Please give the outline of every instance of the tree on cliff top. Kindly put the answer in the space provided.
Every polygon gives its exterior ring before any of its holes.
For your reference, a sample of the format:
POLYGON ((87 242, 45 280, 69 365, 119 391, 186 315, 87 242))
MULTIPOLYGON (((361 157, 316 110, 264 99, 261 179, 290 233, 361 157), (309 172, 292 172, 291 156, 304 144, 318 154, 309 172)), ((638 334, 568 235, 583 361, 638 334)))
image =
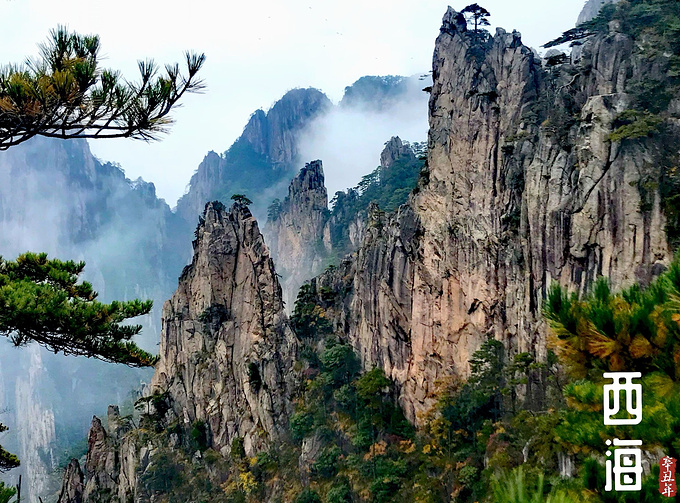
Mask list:
POLYGON ((489 26, 490 24, 487 19, 490 15, 489 11, 475 3, 464 8, 461 12, 466 18, 469 24, 473 24, 475 33, 479 32, 479 27, 484 26, 489 26))
MULTIPOLYGON (((203 86, 196 76, 205 59, 204 55, 186 53, 187 75, 181 75, 178 64, 165 66, 165 76, 157 77, 158 69, 152 61, 140 62, 141 82, 133 83, 123 80, 118 72, 100 69, 98 65, 99 40, 98 36, 82 36, 59 28, 51 33, 51 39, 41 47, 41 58, 27 61, 25 67, 11 65, 0 70, 0 150, 5 150, 38 135, 55 138, 107 138, 128 137, 152 141, 172 123, 168 115, 185 93, 199 91, 203 86)), ((8 337, 17 347, 35 342, 56 353, 84 356, 135 367, 153 366, 158 358, 139 348, 131 339, 141 331, 141 325, 124 325, 125 320, 151 312, 152 302, 136 300, 106 304, 96 301, 97 294, 87 282, 77 283, 85 264, 71 261, 49 260, 46 254, 25 253, 12 262, 0 258, 0 336, 8 337)), ((0 447, 0 472, 19 466, 19 458, 0 447)), ((0 423, 0 432, 7 431, 6 427, 0 423)))
POLYGON ((206 59, 203 54, 186 53, 187 75, 182 74, 177 64, 165 66, 165 75, 157 76, 158 68, 152 60, 138 62, 142 81, 135 83, 122 79, 119 72, 100 68, 98 57, 100 42, 97 36, 82 36, 60 27, 51 33, 51 40, 40 46, 41 56, 37 59, 29 59, 24 66, 10 65, 0 70, 0 150, 5 150, 37 135, 56 138, 113 138, 128 137, 147 140, 156 139, 158 134, 165 132, 171 121, 168 115, 185 93, 199 91, 204 85, 195 77, 206 59))

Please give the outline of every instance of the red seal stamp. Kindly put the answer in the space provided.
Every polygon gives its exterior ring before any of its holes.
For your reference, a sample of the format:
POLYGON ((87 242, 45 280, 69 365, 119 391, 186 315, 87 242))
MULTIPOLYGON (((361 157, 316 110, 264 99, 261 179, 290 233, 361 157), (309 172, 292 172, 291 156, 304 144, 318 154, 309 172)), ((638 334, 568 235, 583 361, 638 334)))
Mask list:
POLYGON ((663 496, 670 497, 675 497, 677 490, 675 478, 676 459, 665 455, 660 461, 659 487, 659 491, 663 496))

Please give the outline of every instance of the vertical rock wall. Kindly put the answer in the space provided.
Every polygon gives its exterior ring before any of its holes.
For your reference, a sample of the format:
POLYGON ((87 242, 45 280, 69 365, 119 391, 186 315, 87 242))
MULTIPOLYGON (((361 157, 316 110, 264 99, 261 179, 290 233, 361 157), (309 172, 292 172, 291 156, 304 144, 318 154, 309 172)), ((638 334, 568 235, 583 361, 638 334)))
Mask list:
POLYGON ((546 352, 546 331, 541 314, 541 305, 552 280, 582 292, 598 275, 607 275, 616 288, 638 281, 646 282, 662 270, 670 258, 657 188, 642 199, 639 183, 654 163, 655 147, 651 138, 623 144, 609 142, 615 116, 627 107, 626 80, 637 71, 652 71, 632 52, 632 40, 615 30, 586 41, 580 62, 546 70, 532 51, 521 43, 520 33, 500 30, 488 38, 469 32, 462 16, 450 8, 444 17, 433 58, 433 85, 429 106, 428 172, 407 204, 390 219, 366 231, 363 244, 353 260, 315 282, 349 293, 335 307, 335 322, 356 348, 367 368, 378 364, 401 385, 401 402, 412 421, 430 406, 438 379, 449 374, 467 375, 469 358, 488 336, 503 340, 509 352, 529 351, 540 357, 546 352))

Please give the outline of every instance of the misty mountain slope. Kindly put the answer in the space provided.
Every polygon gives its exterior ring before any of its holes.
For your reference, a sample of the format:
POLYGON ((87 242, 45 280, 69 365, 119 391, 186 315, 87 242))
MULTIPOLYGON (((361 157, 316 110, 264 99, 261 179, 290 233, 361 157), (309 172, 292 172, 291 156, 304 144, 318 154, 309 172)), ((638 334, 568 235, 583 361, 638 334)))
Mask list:
MULTIPOLYGON (((138 343, 154 352, 158 339, 161 304, 169 295, 190 251, 186 238, 190 231, 179 217, 173 214, 167 204, 156 197, 154 185, 141 180, 129 181, 118 166, 98 161, 91 153, 86 141, 64 141, 36 138, 0 154, 0 254, 10 259, 25 251, 46 251, 53 257, 86 261, 84 278, 92 283, 103 301, 138 298, 153 299, 155 309, 140 321, 145 326, 138 343)), ((55 355, 37 347, 15 349, 4 339, 0 344, 0 369, 5 387, 1 407, 10 411, 2 420, 12 428, 3 442, 21 457, 26 495, 35 503, 38 496, 51 492, 50 479, 53 470, 60 466, 66 451, 81 443, 83 424, 95 410, 100 410, 110 403, 124 403, 151 373, 86 359, 55 355)))
MULTIPOLYGON (((417 157, 411 145, 394 136, 385 145, 380 157, 380 165, 376 169, 365 175, 359 185, 336 193, 329 208, 324 172, 320 159, 305 165, 291 183, 286 198, 282 201, 277 199, 268 207, 268 218, 263 232, 268 243, 281 280, 287 311, 292 312, 300 286, 329 266, 335 265, 359 246, 370 213, 391 212, 406 201, 409 193, 415 186, 425 159, 420 150, 417 157)), ((414 143, 416 150, 423 146, 414 143)))
POLYGON ((266 207, 274 198, 284 198, 288 184, 303 161, 309 159, 323 159, 331 168, 331 191, 343 190, 353 185, 374 166, 373 161, 386 137, 397 135, 419 141, 425 139, 427 96, 421 91, 425 84, 416 77, 386 76, 365 76, 346 88, 342 101, 335 107, 322 92, 312 88, 290 90, 266 112, 259 110, 253 113, 242 134, 224 154, 212 152, 207 154, 190 180, 188 192, 177 202, 177 213, 193 225, 207 202, 215 199, 229 204, 231 195, 244 192, 253 202, 252 211, 264 221, 266 207))
POLYGON ((421 78, 414 76, 409 77, 389 75, 387 76, 364 76, 345 88, 339 107, 348 109, 355 108, 377 111, 389 110, 401 103, 409 100, 431 82, 425 75, 421 78))
POLYGON ((376 159, 380 154, 386 139, 396 136, 414 142, 424 142, 427 136, 427 112, 428 94, 422 90, 431 84, 431 78, 427 74, 421 81, 420 77, 384 76, 364 76, 351 85, 346 87, 341 101, 327 113, 315 118, 301 137, 299 149, 303 160, 321 159, 326 167, 325 180, 328 191, 331 195, 355 186, 377 166, 376 159))
POLYGON ((327 112, 333 104, 322 92, 312 88, 290 90, 266 112, 259 110, 253 113, 242 134, 222 156, 210 151, 191 178, 188 191, 177 203, 177 213, 193 226, 207 201, 221 200, 226 203, 234 193, 244 193, 254 201, 254 211, 260 213, 273 198, 280 194, 293 175, 294 166, 300 163, 298 143, 303 130, 314 118, 327 112))

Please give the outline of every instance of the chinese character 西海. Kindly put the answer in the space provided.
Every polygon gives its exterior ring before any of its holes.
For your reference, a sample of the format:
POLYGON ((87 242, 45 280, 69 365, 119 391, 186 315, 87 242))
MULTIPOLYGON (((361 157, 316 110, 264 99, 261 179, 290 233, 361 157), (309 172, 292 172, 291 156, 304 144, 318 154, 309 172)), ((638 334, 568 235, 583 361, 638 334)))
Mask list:
POLYGON ((612 372, 603 374, 604 378, 613 380, 612 384, 604 385, 604 425, 632 425, 639 424, 642 420, 642 384, 632 383, 632 379, 641 377, 641 373, 637 372, 612 372), (625 410, 630 414, 631 418, 616 418, 612 417, 620 412, 620 391, 625 392, 625 410))

